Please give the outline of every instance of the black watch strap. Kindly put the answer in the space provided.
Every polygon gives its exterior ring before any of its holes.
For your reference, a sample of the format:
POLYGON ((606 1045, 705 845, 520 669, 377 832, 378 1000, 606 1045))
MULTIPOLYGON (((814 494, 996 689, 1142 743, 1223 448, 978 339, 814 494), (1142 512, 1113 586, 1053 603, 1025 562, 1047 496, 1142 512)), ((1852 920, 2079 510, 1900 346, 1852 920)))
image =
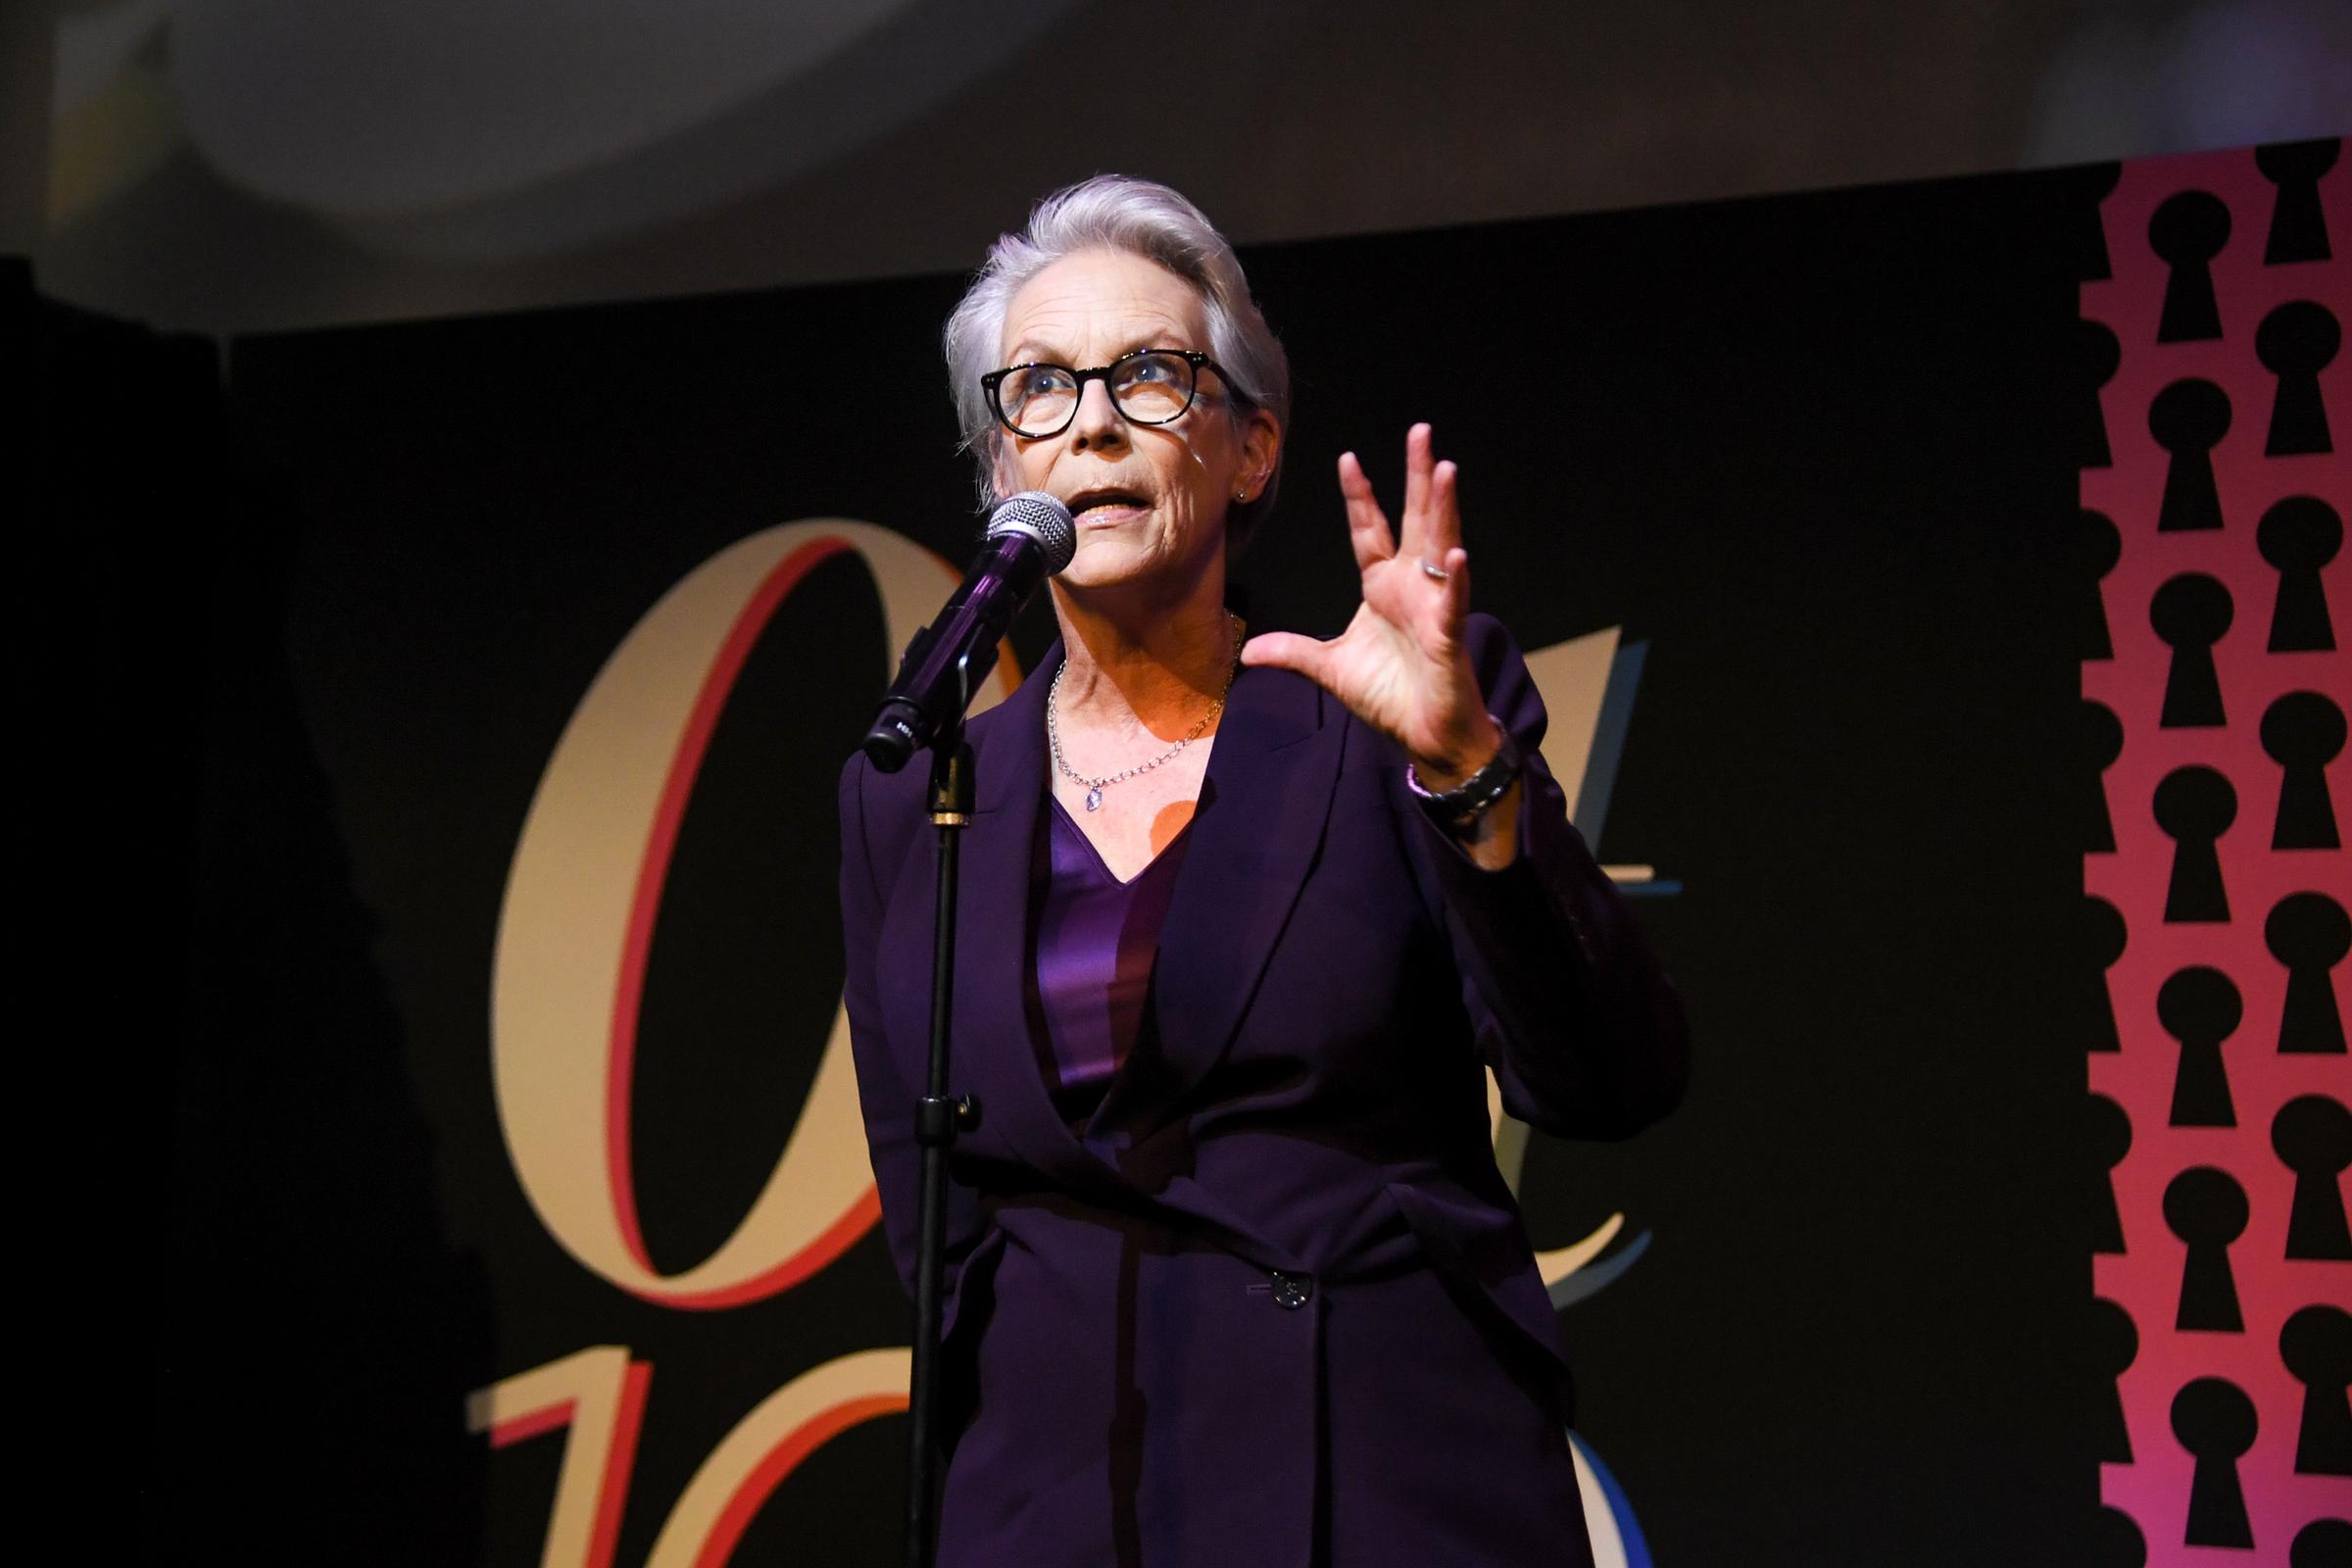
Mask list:
POLYGON ((1406 784, 1424 810, 1437 821, 1449 826, 1463 825, 1492 808, 1506 793, 1522 772, 1523 757, 1508 728, 1495 719, 1502 740, 1494 757, 1461 784, 1442 792, 1430 792, 1420 783, 1409 761, 1405 770, 1406 784))

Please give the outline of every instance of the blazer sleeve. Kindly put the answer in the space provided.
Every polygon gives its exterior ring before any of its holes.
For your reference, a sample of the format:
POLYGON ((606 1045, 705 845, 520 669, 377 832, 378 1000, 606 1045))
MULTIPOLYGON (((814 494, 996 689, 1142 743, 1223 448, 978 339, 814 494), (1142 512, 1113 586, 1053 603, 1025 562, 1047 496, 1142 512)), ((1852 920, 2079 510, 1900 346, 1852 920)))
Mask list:
POLYGON ((1622 1138, 1662 1117, 1680 1102, 1688 1083, 1690 1051, 1681 1002, 1642 938, 1627 901, 1610 882, 1568 818, 1565 797, 1539 754, 1548 715, 1519 651, 1494 617, 1474 613, 1465 629, 1471 657, 1490 710, 1514 736, 1526 758, 1517 856, 1507 867, 1481 869, 1412 802, 1399 774, 1396 786, 1407 840, 1433 888, 1462 975, 1464 999, 1482 1054, 1494 1070, 1506 1110, 1534 1127, 1568 1138, 1622 1138))

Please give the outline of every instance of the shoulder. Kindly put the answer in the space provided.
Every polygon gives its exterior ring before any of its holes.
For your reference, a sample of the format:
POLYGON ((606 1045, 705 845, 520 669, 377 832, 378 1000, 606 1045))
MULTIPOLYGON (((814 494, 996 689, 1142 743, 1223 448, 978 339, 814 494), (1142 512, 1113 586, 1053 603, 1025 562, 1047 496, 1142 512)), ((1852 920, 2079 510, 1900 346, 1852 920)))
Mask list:
POLYGON ((1547 720, 1545 709, 1517 642, 1497 618, 1483 612, 1472 612, 1464 621, 1463 642, 1489 710, 1526 746, 1540 745, 1547 720))
POLYGON ((1463 627, 1463 642, 1470 652, 1474 665, 1484 674, 1491 663, 1507 659, 1515 662, 1519 657, 1516 641, 1498 618, 1485 612, 1472 612, 1465 616, 1463 627))
POLYGON ((921 758, 893 773, 881 770, 860 751, 853 751, 843 765, 837 786, 843 847, 846 853, 854 847, 861 848, 869 859, 875 858, 883 846, 904 834, 918 819, 928 774, 921 758))
MULTIPOLYGON (((853 750, 842 766, 837 787, 845 845, 855 833, 860 841, 875 846, 926 823, 930 754, 922 753, 895 772, 882 771, 860 751, 853 750)), ((1004 746, 1024 722, 1035 723, 1034 715, 1026 715, 1027 705, 1008 700, 969 718, 965 737, 984 763, 993 747, 1004 746)), ((1030 679, 1042 678, 1052 672, 1043 668, 1030 679)))

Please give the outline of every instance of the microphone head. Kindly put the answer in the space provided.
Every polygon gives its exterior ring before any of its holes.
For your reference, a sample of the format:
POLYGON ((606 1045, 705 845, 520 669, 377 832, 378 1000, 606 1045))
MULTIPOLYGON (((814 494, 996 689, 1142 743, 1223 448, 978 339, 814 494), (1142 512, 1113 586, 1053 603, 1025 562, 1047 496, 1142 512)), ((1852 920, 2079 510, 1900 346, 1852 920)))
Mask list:
POLYGON ((1044 551, 1047 575, 1057 573, 1068 565, 1075 553, 1075 528, 1073 516, 1064 503, 1048 492, 1025 491, 1001 499, 991 510, 985 532, 991 541, 1011 534, 1025 535, 1037 541, 1044 551))

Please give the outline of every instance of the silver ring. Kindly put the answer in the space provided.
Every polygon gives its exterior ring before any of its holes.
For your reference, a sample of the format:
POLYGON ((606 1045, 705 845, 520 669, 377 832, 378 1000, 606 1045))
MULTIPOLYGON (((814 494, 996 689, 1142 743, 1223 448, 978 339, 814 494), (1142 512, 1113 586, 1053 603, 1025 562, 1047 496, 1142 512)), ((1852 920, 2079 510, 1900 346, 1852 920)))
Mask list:
POLYGON ((1425 575, 1441 583, 1450 579, 1450 572, 1437 565, 1424 557, 1419 559, 1420 568, 1425 575))

